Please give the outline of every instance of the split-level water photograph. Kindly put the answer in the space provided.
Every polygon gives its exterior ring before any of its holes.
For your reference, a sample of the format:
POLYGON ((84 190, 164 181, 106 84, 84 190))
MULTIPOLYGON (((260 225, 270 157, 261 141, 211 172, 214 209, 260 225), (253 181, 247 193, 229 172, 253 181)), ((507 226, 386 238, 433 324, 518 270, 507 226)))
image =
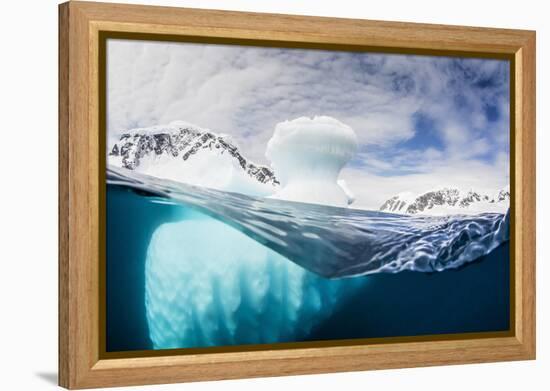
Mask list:
POLYGON ((510 60, 462 55, 411 54, 299 47, 287 48, 256 44, 200 43, 108 38, 105 56, 106 101, 105 332, 106 352, 220 348, 239 349, 350 343, 415 338, 472 337, 511 330, 510 159, 510 60))

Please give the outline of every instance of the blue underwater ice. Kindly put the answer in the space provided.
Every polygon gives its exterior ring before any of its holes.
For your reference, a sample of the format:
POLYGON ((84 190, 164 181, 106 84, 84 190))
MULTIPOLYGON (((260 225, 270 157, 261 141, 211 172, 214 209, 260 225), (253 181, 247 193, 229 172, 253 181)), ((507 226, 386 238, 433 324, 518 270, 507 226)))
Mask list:
POLYGON ((257 242, 236 229, 206 215, 198 215, 183 221, 163 224, 155 231, 148 249, 146 264, 146 307, 151 339, 155 348, 175 348, 183 346, 208 346, 267 343, 294 341, 308 335, 313 327, 329 317, 335 306, 365 279, 331 280, 315 274, 289 261, 281 255, 257 242))

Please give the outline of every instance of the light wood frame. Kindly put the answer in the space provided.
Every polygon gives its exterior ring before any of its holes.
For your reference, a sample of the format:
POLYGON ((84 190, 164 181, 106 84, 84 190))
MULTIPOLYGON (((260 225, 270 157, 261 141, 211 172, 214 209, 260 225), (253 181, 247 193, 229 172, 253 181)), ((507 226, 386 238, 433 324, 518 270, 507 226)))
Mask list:
POLYGON ((59 5, 59 384, 70 389, 300 374, 531 359, 535 358, 535 33, 529 31, 266 14, 81 2, 70 2, 59 5), (512 62, 511 126, 512 162, 512 258, 512 329, 509 335, 477 338, 422 341, 391 341, 384 343, 338 346, 129 358, 102 358, 100 352, 100 307, 101 207, 101 159, 105 157, 99 139, 101 105, 98 78, 99 35, 101 31, 126 32, 209 38, 257 40, 265 43, 308 44, 407 53, 461 54, 509 58, 512 62))

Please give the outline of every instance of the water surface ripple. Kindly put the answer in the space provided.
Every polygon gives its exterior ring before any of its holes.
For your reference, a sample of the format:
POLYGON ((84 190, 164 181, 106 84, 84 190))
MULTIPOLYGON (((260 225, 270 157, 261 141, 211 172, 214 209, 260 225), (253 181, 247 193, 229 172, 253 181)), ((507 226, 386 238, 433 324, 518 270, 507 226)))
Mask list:
POLYGON ((188 185, 168 180, 151 177, 123 169, 107 167, 107 185, 125 187, 152 197, 158 202, 163 202, 192 208, 226 223, 306 269, 328 278, 339 278, 385 272, 395 273, 406 270, 425 272, 434 272, 459 267, 473 261, 490 252, 502 243, 509 240, 509 214, 486 213, 473 216, 447 216, 441 217, 400 215, 381 212, 318 205, 254 197, 188 185))

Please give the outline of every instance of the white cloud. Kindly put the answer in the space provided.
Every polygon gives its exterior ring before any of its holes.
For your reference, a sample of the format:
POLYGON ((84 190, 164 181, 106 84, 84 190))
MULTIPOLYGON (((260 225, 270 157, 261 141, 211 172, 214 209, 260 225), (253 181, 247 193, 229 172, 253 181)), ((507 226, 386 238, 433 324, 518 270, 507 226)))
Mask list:
POLYGON ((349 187, 357 194, 363 194, 364 202, 378 204, 395 192, 433 186, 450 178, 466 186, 499 186, 509 179, 506 164, 509 148, 509 114, 508 67, 502 61, 419 56, 357 53, 213 45, 110 40, 108 44, 108 132, 111 140, 129 128, 143 127, 183 120, 233 136, 246 156, 259 163, 266 164, 265 147, 277 123, 303 116, 328 115, 354 128, 359 140, 361 152, 344 174, 349 187), (429 125, 416 123, 419 112, 429 121, 429 125), (376 193, 362 190, 363 186, 376 188, 376 193))

